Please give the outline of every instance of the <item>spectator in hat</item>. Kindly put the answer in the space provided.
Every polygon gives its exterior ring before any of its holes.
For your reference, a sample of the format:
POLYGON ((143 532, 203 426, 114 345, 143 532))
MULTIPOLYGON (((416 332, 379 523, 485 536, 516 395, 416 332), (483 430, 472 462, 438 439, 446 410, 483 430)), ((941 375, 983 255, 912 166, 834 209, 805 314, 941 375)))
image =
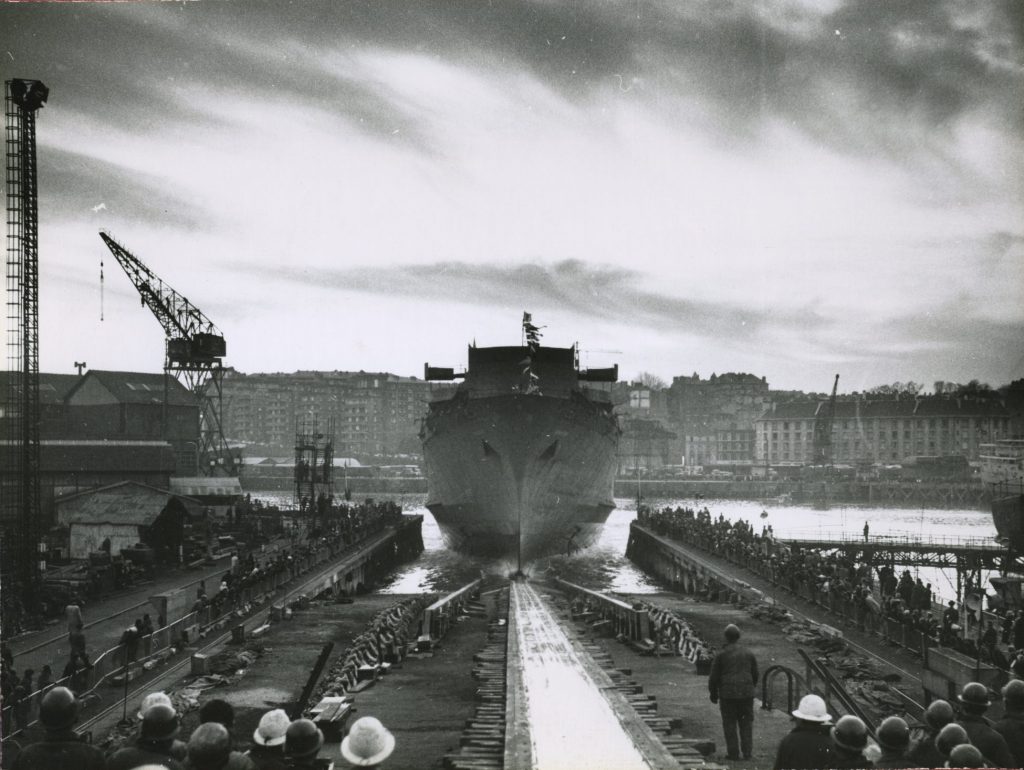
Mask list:
POLYGON ((285 770, 286 766, 285 755, 285 746, 286 734, 290 721, 285 711, 281 709, 275 709, 265 713, 261 718, 258 726, 253 735, 253 747, 246 753, 259 770, 285 770))
POLYGON ((936 747, 936 739, 940 731, 948 724, 952 723, 955 717, 954 709, 946 700, 936 699, 931 702, 926 709, 923 716, 924 730, 912 743, 908 753, 908 758, 913 767, 933 768, 942 766, 948 757, 940 752, 936 747))
POLYGON ((797 709, 791 712, 795 722, 794 727, 780 742, 773 768, 777 770, 814 770, 831 767, 832 757, 832 746, 829 732, 831 719, 824 701, 819 695, 809 694, 801 699, 797 709))
POLYGON ((228 765, 231 752, 231 736, 226 727, 218 722, 207 722, 198 726, 190 736, 188 744, 188 759, 187 766, 188 770, 225 770, 228 765))
POLYGON ((941 759, 940 763, 934 766, 939 767, 947 767, 950 754, 956 746, 970 743, 967 733, 961 725, 955 722, 951 722, 942 728, 939 732, 935 740, 935 747, 941 759))
POLYGON ((50 665, 47 664, 42 666, 39 676, 36 683, 36 689, 40 695, 38 697, 40 704, 44 695, 54 685, 52 670, 50 665))
POLYGON ((874 768, 910 768, 918 766, 906 758, 910 742, 910 732, 906 721, 897 716, 891 716, 882 721, 876 732, 876 739, 881 753, 874 763, 874 768))
POLYGON ((1014 766, 1015 761, 1004 737, 994 729, 984 715, 990 705, 987 686, 977 682, 970 682, 963 687, 959 700, 961 713, 958 723, 963 727, 971 743, 979 749, 984 757, 996 767, 1005 768, 1014 766))
MULTIPOLYGON (((146 695, 141 702, 136 716, 140 723, 140 733, 137 740, 143 740, 141 726, 145 721, 145 715, 153 706, 162 705, 176 711, 170 698, 165 692, 157 691, 146 695)), ((174 759, 184 763, 187 755, 187 744, 176 737, 171 740, 171 746, 167 753, 174 759)))
POLYGON ((303 718, 293 721, 286 730, 285 752, 287 767, 298 770, 317 767, 317 756, 324 741, 323 734, 311 720, 303 718))
POLYGON ((11 704, 14 714, 15 729, 19 731, 25 730, 28 726, 31 708, 31 696, 34 691, 32 685, 34 674, 34 669, 26 669, 22 677, 14 687, 11 704))
POLYGON ((99 749, 84 742, 72 729, 78 718, 79 704, 75 696, 67 687, 56 687, 47 692, 42 701, 39 711, 39 720, 46 731, 43 739, 24 748, 11 765, 13 770, 102 770, 106 767, 103 754, 99 749))
MULTIPOLYGON (((221 699, 210 699, 200 708, 199 717, 202 724, 216 723, 225 727, 229 734, 233 727, 235 716, 234 710, 230 703, 221 699)), ((242 752, 231 750, 224 770, 257 770, 252 759, 242 752)))
POLYGON ((171 705, 157 701, 146 709, 143 717, 139 735, 133 744, 120 749, 113 754, 108 761, 107 770, 132 770, 142 765, 151 764, 162 765, 171 770, 183 770, 183 763, 172 755, 180 725, 178 715, 171 705))
POLYGON ((744 759, 750 759, 752 755, 753 702, 758 678, 758 668, 755 655, 739 643, 740 631, 736 625, 730 623, 724 630, 725 644, 714 658, 709 679, 710 701, 719 704, 727 748, 727 759, 740 760, 740 749, 744 759), (740 735, 737 741, 737 727, 740 735))
POLYGON ((1013 622, 1011 635, 1013 646, 1016 650, 1024 649, 1024 611, 1017 612, 1017 616, 1013 622))
POLYGON ((830 735, 833 747, 833 755, 829 767, 838 769, 853 768, 873 768, 872 763, 864 757, 864 751, 868 744, 868 734, 865 724, 860 718, 853 715, 845 715, 838 720, 835 726, 831 728, 830 735))
POLYGON ((981 753, 976 746, 969 744, 959 744, 952 749, 946 766, 953 768, 982 768, 989 767, 981 753))
POLYGON ((344 759, 354 766, 361 767, 377 767, 394 751, 395 741, 393 734, 385 728, 379 720, 373 717, 363 717, 356 721, 350 729, 348 734, 341 743, 341 753, 344 759))
POLYGON ((130 625, 124 630, 119 643, 124 646, 125 656, 125 664, 133 662, 137 659, 139 636, 138 630, 135 625, 130 625))
POLYGON ((1024 681, 1014 678, 1003 687, 1002 692, 1004 707, 1004 717, 994 724, 994 729, 1002 735, 1015 759, 1014 767, 1024 767, 1024 681))

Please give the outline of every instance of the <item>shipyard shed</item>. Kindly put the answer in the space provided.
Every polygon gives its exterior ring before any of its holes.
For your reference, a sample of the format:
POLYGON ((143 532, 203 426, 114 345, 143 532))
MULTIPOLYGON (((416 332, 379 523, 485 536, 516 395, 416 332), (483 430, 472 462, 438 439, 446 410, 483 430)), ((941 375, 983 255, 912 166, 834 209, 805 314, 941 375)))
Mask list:
POLYGON ((125 481, 112 485, 64 496, 55 500, 58 523, 68 527, 71 559, 87 559, 91 552, 102 550, 106 539, 110 539, 110 554, 116 555, 141 543, 151 547, 158 562, 177 562, 180 547, 184 544, 192 519, 201 515, 203 506, 199 501, 158 488, 132 481, 125 481))
POLYGON ((231 522, 234 518, 234 505, 242 499, 244 494, 238 477, 212 477, 176 477, 169 480, 170 491, 176 496, 196 500, 204 506, 207 512, 220 518, 226 518, 231 522))

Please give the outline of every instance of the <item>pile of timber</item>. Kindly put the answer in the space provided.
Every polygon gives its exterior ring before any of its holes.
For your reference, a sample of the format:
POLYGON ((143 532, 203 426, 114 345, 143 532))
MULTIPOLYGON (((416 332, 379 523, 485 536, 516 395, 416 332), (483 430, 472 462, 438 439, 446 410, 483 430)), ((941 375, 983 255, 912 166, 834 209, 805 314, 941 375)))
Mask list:
MULTIPOLYGON (((500 770, 503 766, 505 750, 508 624, 509 589, 503 588, 498 599, 498 617, 489 623, 487 644, 482 650, 474 655, 473 677, 480 682, 477 692, 477 705, 474 716, 468 720, 460 738, 460 750, 445 755, 443 766, 448 770, 500 770)), ((483 608, 471 608, 471 614, 476 614, 483 608)))

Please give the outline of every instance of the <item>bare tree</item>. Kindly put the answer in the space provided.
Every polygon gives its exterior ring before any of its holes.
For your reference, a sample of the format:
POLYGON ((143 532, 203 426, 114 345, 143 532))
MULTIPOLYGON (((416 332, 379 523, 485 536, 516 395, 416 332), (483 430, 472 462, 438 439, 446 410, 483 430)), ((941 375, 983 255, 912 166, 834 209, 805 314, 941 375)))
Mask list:
POLYGON ((637 375, 636 380, 638 383, 654 390, 661 390, 666 388, 667 384, 664 379, 652 373, 646 371, 642 371, 637 375))

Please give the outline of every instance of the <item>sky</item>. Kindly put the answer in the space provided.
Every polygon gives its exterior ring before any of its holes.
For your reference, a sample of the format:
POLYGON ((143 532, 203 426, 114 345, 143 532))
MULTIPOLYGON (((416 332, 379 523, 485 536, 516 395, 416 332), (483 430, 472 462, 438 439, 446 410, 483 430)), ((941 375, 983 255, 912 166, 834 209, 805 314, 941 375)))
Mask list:
POLYGON ((2 76, 40 79, 50 88, 49 102, 38 114, 40 253, 40 369, 68 373, 79 360, 96 369, 160 371, 164 334, 97 235, 103 228, 214 321, 227 339, 227 364, 242 371, 363 370, 422 376, 423 364, 463 367, 467 345, 519 345, 522 311, 531 312, 548 345, 579 345, 584 366, 619 364, 622 377, 748 372, 765 376, 772 388, 828 391, 837 372, 843 393, 901 380, 1006 383, 1024 376, 1024 4, 1017 2, 774 0, 755 1, 333 2, 33 3, 0 5, 2 76))

